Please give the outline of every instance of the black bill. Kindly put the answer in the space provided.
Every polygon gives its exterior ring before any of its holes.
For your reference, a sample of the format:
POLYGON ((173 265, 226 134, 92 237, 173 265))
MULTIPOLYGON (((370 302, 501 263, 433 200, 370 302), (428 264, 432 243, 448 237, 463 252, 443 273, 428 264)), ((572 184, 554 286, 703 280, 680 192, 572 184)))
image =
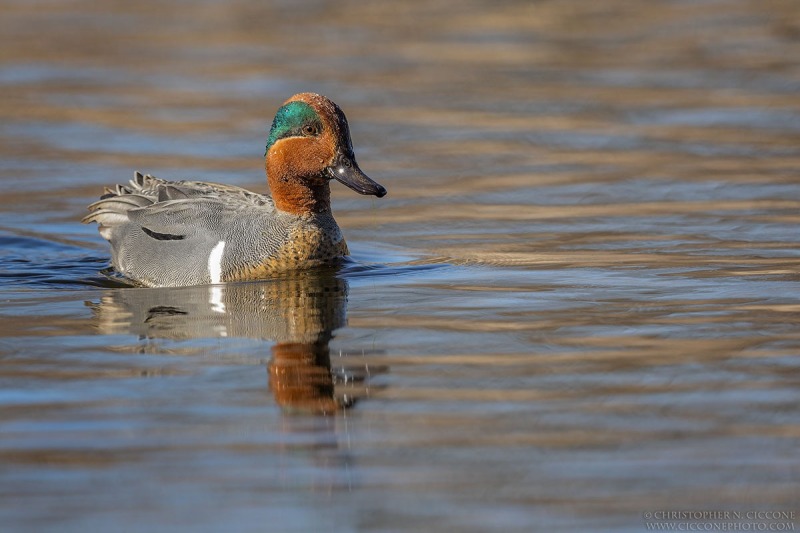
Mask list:
POLYGON ((334 160, 333 164, 327 169, 331 178, 337 180, 358 193, 365 195, 373 195, 379 197, 385 196, 387 192, 385 188, 371 179, 361 171, 356 162, 354 157, 339 153, 334 160))

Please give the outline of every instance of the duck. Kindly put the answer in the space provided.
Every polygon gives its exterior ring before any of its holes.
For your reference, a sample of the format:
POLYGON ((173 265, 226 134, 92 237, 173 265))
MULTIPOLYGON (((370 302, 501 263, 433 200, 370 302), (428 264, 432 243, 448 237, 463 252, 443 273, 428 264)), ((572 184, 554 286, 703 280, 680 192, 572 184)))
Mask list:
POLYGON ((136 171, 128 184, 107 187, 99 200, 87 206, 90 213, 82 219, 83 223, 97 222, 100 235, 110 243, 112 269, 134 284, 147 287, 170 287, 256 280, 337 263, 350 254, 348 247, 331 211, 330 182, 336 180, 358 193, 381 198, 387 194, 386 189, 366 175, 356 162, 347 119, 338 105, 325 96, 309 92, 296 94, 284 102, 275 114, 266 143, 265 168, 270 194, 260 194, 240 187, 218 183, 185 180, 169 181, 136 171))

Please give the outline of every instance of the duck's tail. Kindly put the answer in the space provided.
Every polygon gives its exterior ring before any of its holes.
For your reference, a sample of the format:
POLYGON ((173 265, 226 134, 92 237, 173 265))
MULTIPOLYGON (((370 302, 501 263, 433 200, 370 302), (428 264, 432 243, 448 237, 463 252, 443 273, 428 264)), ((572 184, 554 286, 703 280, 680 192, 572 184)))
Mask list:
POLYGON ((88 206, 90 213, 81 220, 82 223, 98 222, 98 231, 105 239, 110 240, 111 230, 115 227, 129 222, 128 211, 150 205, 157 201, 157 190, 165 181, 150 175, 145 175, 137 171, 127 185, 117 185, 113 188, 106 187, 100 199, 88 206))

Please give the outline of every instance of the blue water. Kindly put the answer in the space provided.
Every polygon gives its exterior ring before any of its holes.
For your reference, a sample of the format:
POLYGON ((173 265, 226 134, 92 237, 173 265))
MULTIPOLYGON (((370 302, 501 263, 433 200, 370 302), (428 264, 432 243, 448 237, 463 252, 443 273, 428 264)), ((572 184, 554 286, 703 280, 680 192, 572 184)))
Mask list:
MULTIPOLYGON (((800 225, 800 71, 794 3, 716 2, 469 2, 351 3, 347 2, 109 3, 80 0, 71 3, 9 2, 1 19, 0 204, 0 523, 3 531, 570 531, 646 531, 656 511, 798 511, 799 482, 800 225), (328 95, 347 112, 361 168, 390 191, 383 199, 365 198, 333 184, 333 209, 353 254, 343 266, 254 282, 168 289, 134 288, 109 270, 109 249, 94 227, 78 223, 105 186, 126 182, 136 169, 167 178, 213 180, 265 191, 262 154, 272 113, 292 93, 311 90, 328 95)), ((767 527, 797 528, 796 519, 755 521, 767 527)), ((714 528, 721 522, 694 520, 691 525, 714 528)))

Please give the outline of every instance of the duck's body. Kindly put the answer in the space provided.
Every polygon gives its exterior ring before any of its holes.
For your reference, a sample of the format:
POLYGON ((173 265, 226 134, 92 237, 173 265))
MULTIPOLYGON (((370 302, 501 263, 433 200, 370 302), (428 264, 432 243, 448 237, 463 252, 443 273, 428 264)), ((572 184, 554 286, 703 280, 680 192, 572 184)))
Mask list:
POLYGON ((355 161, 346 120, 340 109, 327 98, 311 93, 302 93, 291 98, 279 109, 272 126, 267 146, 266 167, 272 197, 221 184, 189 181, 170 182, 137 172, 127 187, 118 185, 89 207, 92 212, 83 222, 97 221, 102 236, 111 243, 113 268, 128 278, 146 286, 177 286, 259 279, 281 272, 317 266, 337 261, 348 254, 348 248, 331 212, 329 181, 334 178, 363 194, 383 196, 386 190, 361 172, 355 161))
POLYGON ((319 213, 294 214, 276 209, 272 198, 236 187, 219 184, 187 181, 170 182, 137 172, 128 186, 118 186, 112 195, 90 206, 95 211, 85 219, 100 222, 100 234, 111 243, 113 267, 120 273, 141 284, 149 286, 181 286, 263 278, 278 272, 311 267, 332 262, 348 254, 348 250, 340 230, 329 209, 319 213))

